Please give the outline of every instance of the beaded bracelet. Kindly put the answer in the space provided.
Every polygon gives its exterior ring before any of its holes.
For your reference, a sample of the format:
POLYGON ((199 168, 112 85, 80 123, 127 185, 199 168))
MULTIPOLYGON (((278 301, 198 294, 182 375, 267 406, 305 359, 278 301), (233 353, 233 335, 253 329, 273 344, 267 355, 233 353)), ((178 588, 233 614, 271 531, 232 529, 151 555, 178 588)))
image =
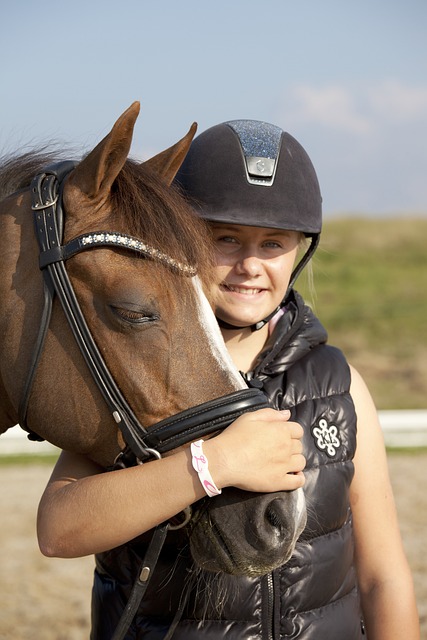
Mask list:
POLYGON ((220 494, 222 492, 215 484, 208 468, 208 461, 203 452, 202 446, 203 440, 199 440, 191 444, 192 464, 193 468, 198 474, 201 483, 205 491, 210 498, 220 494))

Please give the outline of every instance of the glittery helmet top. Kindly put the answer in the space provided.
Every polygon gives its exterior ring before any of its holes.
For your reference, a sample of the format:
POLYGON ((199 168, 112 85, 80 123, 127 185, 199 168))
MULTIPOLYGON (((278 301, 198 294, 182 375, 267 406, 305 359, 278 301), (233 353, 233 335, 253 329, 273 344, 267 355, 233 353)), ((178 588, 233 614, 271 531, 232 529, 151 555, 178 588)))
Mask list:
POLYGON ((254 120, 235 120, 213 126, 195 138, 175 180, 201 216, 210 221, 302 231, 308 236, 316 236, 320 233, 322 218, 320 189, 314 168, 305 150, 291 135, 274 125, 254 120))

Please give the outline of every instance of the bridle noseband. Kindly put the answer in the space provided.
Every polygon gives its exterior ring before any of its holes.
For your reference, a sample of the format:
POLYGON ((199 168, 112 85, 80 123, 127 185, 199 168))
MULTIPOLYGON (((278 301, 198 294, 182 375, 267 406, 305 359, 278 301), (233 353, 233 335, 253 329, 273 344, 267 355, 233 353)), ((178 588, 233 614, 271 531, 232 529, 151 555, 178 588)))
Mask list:
MULTIPOLYGON (((58 297, 70 327, 90 372, 123 436, 127 446, 119 456, 118 466, 143 462, 160 457, 164 453, 199 438, 224 429, 245 411, 269 407, 267 398, 259 389, 251 388, 240 390, 191 408, 164 420, 147 429, 140 423, 113 378, 95 342, 84 317, 65 267, 65 261, 80 252, 98 247, 117 247, 135 252, 141 256, 161 263, 183 276, 194 276, 196 271, 193 266, 179 262, 162 252, 129 235, 112 231, 97 231, 81 235, 63 245, 64 215, 62 201, 64 179, 77 165, 71 161, 65 161, 48 167, 32 180, 31 189, 36 237, 40 248, 39 265, 43 272, 44 286, 44 303, 41 322, 19 408, 20 425, 29 432, 29 439, 41 439, 28 428, 26 419, 31 391, 50 321, 54 296, 58 297)), ((130 599, 114 636, 114 640, 123 639, 144 594, 170 525, 166 523, 157 527, 149 546, 130 599)))

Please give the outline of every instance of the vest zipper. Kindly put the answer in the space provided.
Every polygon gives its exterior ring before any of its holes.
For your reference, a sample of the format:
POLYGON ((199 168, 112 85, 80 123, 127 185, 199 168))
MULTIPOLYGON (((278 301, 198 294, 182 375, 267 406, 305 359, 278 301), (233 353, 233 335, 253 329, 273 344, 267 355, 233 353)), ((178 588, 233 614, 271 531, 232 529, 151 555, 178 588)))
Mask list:
POLYGON ((266 628, 267 632, 267 636, 266 640, 274 640, 274 587, 273 576, 271 572, 266 576, 267 580, 267 623, 266 628))

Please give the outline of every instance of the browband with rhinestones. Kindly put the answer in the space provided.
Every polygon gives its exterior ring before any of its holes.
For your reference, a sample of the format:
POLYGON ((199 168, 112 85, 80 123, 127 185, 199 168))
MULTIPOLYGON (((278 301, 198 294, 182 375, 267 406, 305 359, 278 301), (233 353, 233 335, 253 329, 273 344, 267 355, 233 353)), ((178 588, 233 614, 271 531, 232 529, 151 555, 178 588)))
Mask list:
POLYGON ((93 247, 106 246, 114 246, 133 250, 147 257, 157 261, 185 276, 192 276, 196 275, 197 271, 196 267, 181 262, 171 257, 159 250, 146 244, 140 240, 132 236, 118 232, 104 231, 88 233, 76 237, 65 245, 49 249, 40 255, 40 267, 42 268, 59 260, 65 260, 82 251, 93 247))

